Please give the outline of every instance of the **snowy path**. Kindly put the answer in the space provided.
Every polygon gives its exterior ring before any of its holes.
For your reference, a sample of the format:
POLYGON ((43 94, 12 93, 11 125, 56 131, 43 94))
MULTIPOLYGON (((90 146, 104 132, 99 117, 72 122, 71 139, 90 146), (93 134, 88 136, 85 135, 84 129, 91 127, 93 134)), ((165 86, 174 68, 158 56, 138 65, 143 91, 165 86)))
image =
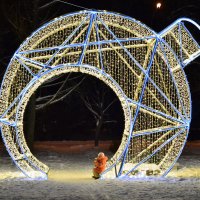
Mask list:
MULTIPOLYGON (((71 200, 76 199, 94 200, 109 199, 113 200, 132 199, 136 200, 147 199, 172 199, 183 200, 181 199, 195 200, 200 199, 200 152, 198 151, 191 154, 186 151, 179 161, 181 169, 172 173, 171 176, 177 176, 168 178, 156 180, 155 179, 143 180, 132 180, 128 179, 118 180, 93 180, 91 177, 92 160, 98 153, 97 149, 89 152, 84 152, 80 154, 61 154, 53 152, 49 153, 38 153, 37 157, 47 164, 51 169, 49 176, 49 180, 45 181, 32 181, 24 177, 16 168, 12 163, 10 158, 5 155, 0 158, 0 199, 67 199, 71 200)), ((109 157, 109 152, 106 153, 109 157)))

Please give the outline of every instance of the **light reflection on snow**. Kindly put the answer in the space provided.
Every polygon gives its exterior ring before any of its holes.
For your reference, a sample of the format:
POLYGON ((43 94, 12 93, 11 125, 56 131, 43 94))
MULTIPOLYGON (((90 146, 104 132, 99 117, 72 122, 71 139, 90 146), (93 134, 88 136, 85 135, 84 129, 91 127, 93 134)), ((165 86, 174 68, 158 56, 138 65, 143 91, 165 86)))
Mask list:
MULTIPOLYGON (((77 169, 75 170, 72 169, 68 170, 52 169, 54 170, 50 170, 48 178, 48 180, 53 181, 63 182, 76 181, 89 181, 93 180, 92 177, 91 171, 82 170, 78 171, 77 169)), ((196 167, 183 167, 185 168, 178 169, 174 169, 169 173, 167 177, 172 178, 200 178, 200 168, 196 167)), ((0 172, 0 180, 11 179, 29 180, 23 173, 16 171, 3 171, 5 172, 0 172)), ((142 181, 153 180, 158 180, 167 179, 165 178, 161 178, 149 176, 144 176, 144 174, 140 174, 139 172, 138 176, 134 176, 130 177, 124 176, 118 179, 123 180, 138 180, 142 181)), ((46 180, 45 177, 44 179, 40 179, 41 180, 46 180)), ((38 179, 34 179, 34 180, 38 180, 38 179)), ((29 179, 31 180, 33 180, 33 179, 29 179)))
POLYGON ((22 172, 18 171, 20 172, 16 171, 18 172, 4 171, 6 172, 0 172, 0 180, 9 179, 24 178, 25 178, 25 176, 22 172))

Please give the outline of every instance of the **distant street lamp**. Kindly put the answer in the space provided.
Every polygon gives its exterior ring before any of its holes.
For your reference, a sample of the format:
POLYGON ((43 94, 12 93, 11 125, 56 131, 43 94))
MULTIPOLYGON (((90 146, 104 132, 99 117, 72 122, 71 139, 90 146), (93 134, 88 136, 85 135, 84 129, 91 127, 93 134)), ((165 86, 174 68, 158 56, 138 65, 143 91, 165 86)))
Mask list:
POLYGON ((156 5, 156 8, 159 9, 160 9, 162 5, 159 1, 156 5))

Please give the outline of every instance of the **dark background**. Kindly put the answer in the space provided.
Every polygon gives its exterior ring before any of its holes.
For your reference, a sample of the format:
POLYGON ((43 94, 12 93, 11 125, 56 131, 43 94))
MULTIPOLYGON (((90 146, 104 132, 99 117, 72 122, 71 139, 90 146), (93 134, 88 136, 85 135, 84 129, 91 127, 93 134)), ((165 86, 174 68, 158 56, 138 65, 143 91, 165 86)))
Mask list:
MULTIPOLYGON (((18 47, 33 31, 46 22, 58 16, 82 9, 71 5, 56 1, 44 0, 0 0, 0 78, 2 78, 8 63, 13 54, 18 47)), ((121 13, 137 19, 141 21, 154 30, 158 32, 180 17, 188 17, 200 24, 200 0, 163 0, 159 1, 151 0, 111 0, 107 1, 93 0, 85 0, 79 1, 71 0, 67 2, 91 9, 107 10, 121 13), (162 2, 160 10, 155 7, 157 2, 162 2)), ((80 99, 77 98, 77 94, 73 93, 67 97, 64 101, 49 107, 36 113, 36 131, 35 140, 87 140, 93 138, 95 123, 91 114, 84 106, 80 99)), ((189 82, 192 98, 192 122, 189 136, 189 140, 200 139, 200 103, 199 99, 200 95, 200 59, 197 59, 186 67, 185 71, 189 82)), ((102 139, 120 139, 124 124, 123 113, 120 104, 117 100, 108 113, 108 118, 118 122, 103 126, 100 137, 102 139)), ((104 84, 94 78, 90 77, 84 83, 86 87, 90 88, 91 95, 94 95, 91 86, 90 81, 98 82, 100 88, 107 88, 104 84)), ((200 32, 196 33, 192 26, 191 30, 199 42, 200 32)), ((115 99, 116 97, 108 87, 109 95, 108 99, 115 99)))

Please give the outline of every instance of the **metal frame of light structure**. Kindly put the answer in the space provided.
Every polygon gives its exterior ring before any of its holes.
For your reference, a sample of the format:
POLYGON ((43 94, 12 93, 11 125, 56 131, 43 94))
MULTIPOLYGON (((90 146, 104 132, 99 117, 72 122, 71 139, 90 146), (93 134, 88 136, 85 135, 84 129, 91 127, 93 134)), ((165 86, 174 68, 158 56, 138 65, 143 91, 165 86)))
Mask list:
POLYGON ((0 117, 2 136, 8 151, 13 160, 24 174, 32 178, 46 178, 49 168, 34 157, 26 144, 23 131, 23 119, 26 106, 31 96, 41 84, 55 76, 65 73, 78 72, 89 74, 98 78, 109 86, 117 95, 124 111, 125 127, 120 147, 113 157, 108 161, 106 170, 100 175, 104 178, 110 178, 128 176, 144 176, 148 175, 165 176, 174 165, 181 153, 186 141, 189 129, 191 117, 191 103, 189 87, 183 68, 193 60, 200 55, 200 48, 183 22, 191 23, 200 30, 199 25, 190 19, 184 18, 179 19, 158 34, 145 25, 132 18, 118 14, 105 11, 80 11, 57 18, 41 27, 25 40, 16 52, 11 60, 4 76, 1 88, 0 105, 0 117))

